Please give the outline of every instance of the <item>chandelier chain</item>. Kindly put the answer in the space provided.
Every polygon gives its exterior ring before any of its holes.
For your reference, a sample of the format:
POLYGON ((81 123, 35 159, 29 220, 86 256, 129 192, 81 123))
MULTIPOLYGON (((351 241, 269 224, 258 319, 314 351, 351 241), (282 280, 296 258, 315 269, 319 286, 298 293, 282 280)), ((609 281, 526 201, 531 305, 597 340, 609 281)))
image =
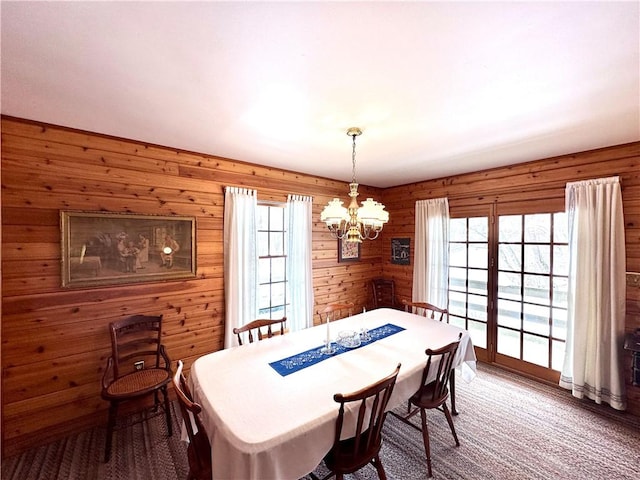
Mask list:
POLYGON ((356 180, 356 164, 355 160, 356 154, 356 136, 354 133, 352 136, 353 141, 352 146, 352 183, 357 183, 356 180))

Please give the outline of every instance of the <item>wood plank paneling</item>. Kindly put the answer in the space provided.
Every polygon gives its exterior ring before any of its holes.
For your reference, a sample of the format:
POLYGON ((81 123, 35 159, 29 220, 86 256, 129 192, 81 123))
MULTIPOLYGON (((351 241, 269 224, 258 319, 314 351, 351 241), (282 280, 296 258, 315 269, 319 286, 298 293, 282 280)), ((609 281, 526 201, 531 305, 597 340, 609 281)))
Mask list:
MULTIPOLYGON (((184 359, 187 369, 197 357, 222 348, 224 335, 223 238, 224 186, 241 185, 258 190, 258 200, 285 201, 289 193, 313 195, 313 266, 318 307, 336 299, 353 301, 361 310, 368 302, 366 283, 382 271, 380 247, 373 242, 362 247, 362 261, 355 264, 337 264, 337 245, 318 218, 325 203, 335 196, 347 199, 347 183, 231 160, 11 118, 2 117, 2 412, 3 456, 105 420, 107 404, 100 397, 100 381, 110 346, 108 323, 131 314, 164 314, 163 341, 172 360, 184 359), (197 228, 197 272, 194 280, 70 290, 61 289, 59 210, 86 210, 196 216, 197 228)), ((380 198, 382 190, 361 186, 361 195, 380 198)))

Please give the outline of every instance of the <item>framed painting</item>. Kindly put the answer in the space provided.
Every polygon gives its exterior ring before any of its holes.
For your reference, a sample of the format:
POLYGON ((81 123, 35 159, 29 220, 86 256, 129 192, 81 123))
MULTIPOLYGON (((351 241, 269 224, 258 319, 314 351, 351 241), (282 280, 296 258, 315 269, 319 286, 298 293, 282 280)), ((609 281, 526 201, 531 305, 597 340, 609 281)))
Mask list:
POLYGON ((190 217, 90 212, 60 211, 61 237, 61 264, 62 286, 66 288, 117 285, 144 282, 150 282, 189 278, 195 278, 196 264, 195 217, 190 217))
POLYGON ((391 263, 401 265, 410 265, 410 238, 392 238, 391 243, 391 263))
POLYGON ((361 244, 357 242, 348 242, 338 238, 338 262, 355 262, 360 260, 360 252, 361 244))

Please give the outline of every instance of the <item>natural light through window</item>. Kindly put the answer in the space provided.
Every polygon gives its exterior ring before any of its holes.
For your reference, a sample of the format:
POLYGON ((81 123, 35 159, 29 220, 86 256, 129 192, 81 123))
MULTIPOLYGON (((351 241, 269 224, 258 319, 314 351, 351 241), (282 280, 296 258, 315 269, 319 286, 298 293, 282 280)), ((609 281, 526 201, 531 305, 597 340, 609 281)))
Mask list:
POLYGON ((287 315, 288 300, 286 294, 286 269, 287 263, 286 227, 287 223, 285 216, 286 210, 283 206, 277 205, 259 204, 257 210, 258 217, 257 221, 258 261, 258 306, 260 318, 269 318, 274 319, 281 318, 287 315))

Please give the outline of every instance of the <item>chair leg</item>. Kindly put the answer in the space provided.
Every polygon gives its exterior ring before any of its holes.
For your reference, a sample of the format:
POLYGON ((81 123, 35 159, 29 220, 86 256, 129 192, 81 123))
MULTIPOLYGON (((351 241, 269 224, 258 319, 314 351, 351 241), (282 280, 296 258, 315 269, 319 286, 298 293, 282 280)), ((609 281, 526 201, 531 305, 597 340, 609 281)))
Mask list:
POLYGON ((104 461, 106 464, 109 460, 111 455, 112 441, 113 432, 115 427, 116 420, 118 407, 118 402, 113 401, 110 402, 108 422, 107 429, 106 437, 105 454, 104 461))
POLYGON ((453 422, 452 417, 447 406, 445 401, 445 403, 443 403, 443 410, 447 419, 449 425, 457 446, 461 446, 460 445, 455 429, 453 422))
POLYGON ((380 480, 386 480, 387 478, 383 466, 378 455, 376 455, 372 461, 372 462, 376 469, 380 480))
POLYGON ((458 412, 456 408, 455 383, 455 369, 451 369, 449 380, 450 390, 451 407, 451 411, 453 415, 458 415, 458 412))
POLYGON ((427 423, 426 413, 425 409, 420 409, 422 424, 422 430, 424 446, 426 455, 428 471, 428 477, 432 477, 432 469, 430 452, 430 448, 429 435, 427 423))
POLYGON ((168 432, 168 436, 172 436, 172 423, 170 405, 168 394, 166 385, 162 388, 162 392, 164 397, 164 406, 167 425, 168 432))

